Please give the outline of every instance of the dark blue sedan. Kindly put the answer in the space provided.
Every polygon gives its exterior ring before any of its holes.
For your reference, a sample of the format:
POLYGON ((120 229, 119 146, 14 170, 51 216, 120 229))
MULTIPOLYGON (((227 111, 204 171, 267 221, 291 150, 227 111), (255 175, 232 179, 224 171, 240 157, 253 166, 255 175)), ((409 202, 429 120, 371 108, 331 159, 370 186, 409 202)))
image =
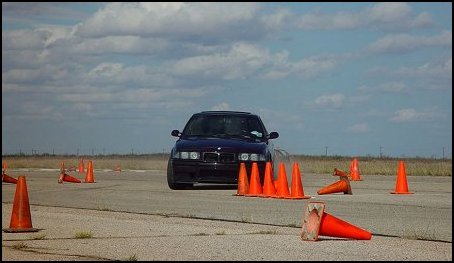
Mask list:
POLYGON ((264 172, 266 162, 273 162, 275 155, 273 145, 269 139, 276 139, 280 135, 276 132, 268 133, 259 116, 247 112, 225 111, 204 111, 193 115, 186 124, 182 132, 174 129, 170 134, 179 138, 172 149, 167 168, 167 179, 170 189, 177 189, 190 188, 196 183, 237 184, 239 167, 242 161, 246 164, 248 176, 250 176, 252 163, 256 162, 258 164, 261 183, 263 183, 264 172))

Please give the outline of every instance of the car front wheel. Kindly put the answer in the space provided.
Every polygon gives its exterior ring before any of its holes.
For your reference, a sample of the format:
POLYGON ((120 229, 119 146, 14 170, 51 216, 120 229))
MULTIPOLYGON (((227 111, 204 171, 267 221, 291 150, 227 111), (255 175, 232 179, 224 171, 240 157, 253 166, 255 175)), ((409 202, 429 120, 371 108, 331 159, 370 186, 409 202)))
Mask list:
POLYGON ((169 158, 167 169, 167 180, 169 188, 173 190, 180 190, 189 188, 193 185, 191 184, 176 183, 173 174, 173 168, 171 160, 169 158))

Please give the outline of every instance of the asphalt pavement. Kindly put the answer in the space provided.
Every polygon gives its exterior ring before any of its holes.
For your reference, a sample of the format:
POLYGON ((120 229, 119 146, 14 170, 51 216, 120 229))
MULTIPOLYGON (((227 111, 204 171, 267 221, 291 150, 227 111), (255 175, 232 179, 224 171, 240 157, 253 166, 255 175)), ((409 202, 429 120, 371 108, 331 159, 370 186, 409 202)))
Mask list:
MULTIPOLYGON (((2 260, 334 260, 452 260, 452 177, 407 176, 409 188, 415 194, 407 195, 392 195, 397 178, 391 176, 361 175, 363 181, 351 182, 352 196, 339 193, 317 196, 317 190, 339 179, 330 175, 303 174, 302 179, 304 191, 312 199, 296 200, 235 196, 236 187, 228 186, 196 185, 193 190, 170 190, 166 183, 165 171, 95 171, 95 183, 68 183, 58 184, 59 170, 11 170, 8 175, 15 177, 22 174, 26 177, 33 227, 41 230, 33 233, 2 233, 2 260), (301 241, 301 223, 308 201, 324 201, 328 213, 372 233, 372 240, 356 240, 324 236, 316 241, 301 241), (80 234, 87 234, 88 238, 80 238, 80 234)), ((15 189, 15 184, 2 183, 2 228, 9 228, 15 189)), ((76 178, 83 179, 83 175, 73 174, 76 178)))

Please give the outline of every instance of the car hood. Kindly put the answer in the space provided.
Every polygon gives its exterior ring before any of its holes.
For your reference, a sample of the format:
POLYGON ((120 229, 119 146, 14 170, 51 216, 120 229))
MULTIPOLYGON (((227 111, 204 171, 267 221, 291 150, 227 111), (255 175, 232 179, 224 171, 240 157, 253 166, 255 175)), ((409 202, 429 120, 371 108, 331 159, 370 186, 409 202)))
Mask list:
POLYGON ((212 151, 233 152, 265 153, 267 145, 266 142, 260 141, 253 141, 237 139, 213 138, 189 138, 179 139, 176 143, 175 147, 176 151, 204 151, 208 152, 212 151))

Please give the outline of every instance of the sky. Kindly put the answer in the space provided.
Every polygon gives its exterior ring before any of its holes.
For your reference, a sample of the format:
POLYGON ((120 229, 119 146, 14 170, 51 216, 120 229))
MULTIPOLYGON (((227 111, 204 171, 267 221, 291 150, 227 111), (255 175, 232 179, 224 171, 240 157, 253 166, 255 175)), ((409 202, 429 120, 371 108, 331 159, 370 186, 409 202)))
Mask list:
POLYGON ((193 113, 209 110, 246 111, 260 115, 269 133, 276 130, 281 135, 273 141, 275 147, 293 154, 318 155, 417 157, 439 158, 452 156, 452 3, 400 3, 396 2, 318 3, 272 3, 149 3, 2 3, 2 154, 137 154, 169 152, 177 138, 170 135, 172 129, 182 130, 193 113))

